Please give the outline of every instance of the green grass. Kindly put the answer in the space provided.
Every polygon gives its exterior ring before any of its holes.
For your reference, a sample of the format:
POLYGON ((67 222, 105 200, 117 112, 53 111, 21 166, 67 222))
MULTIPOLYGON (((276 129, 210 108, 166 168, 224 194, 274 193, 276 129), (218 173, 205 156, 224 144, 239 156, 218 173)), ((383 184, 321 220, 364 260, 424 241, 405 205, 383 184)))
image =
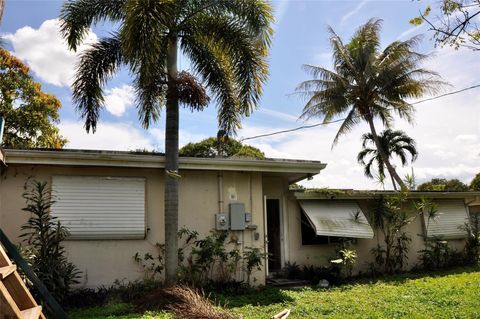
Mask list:
MULTIPOLYGON (((282 290, 270 288, 235 296, 217 295, 216 300, 225 307, 245 318, 268 318, 287 307, 292 310, 290 318, 397 318, 480 318, 480 270, 468 268, 430 275, 414 274, 389 277, 373 282, 369 282, 364 279, 356 283, 326 290, 307 288, 300 290, 282 290)), ((139 314, 133 314, 133 307, 127 304, 117 304, 100 308, 86 309, 72 313, 72 318, 76 319, 85 318, 157 318, 162 319, 173 318, 164 312, 139 314)))

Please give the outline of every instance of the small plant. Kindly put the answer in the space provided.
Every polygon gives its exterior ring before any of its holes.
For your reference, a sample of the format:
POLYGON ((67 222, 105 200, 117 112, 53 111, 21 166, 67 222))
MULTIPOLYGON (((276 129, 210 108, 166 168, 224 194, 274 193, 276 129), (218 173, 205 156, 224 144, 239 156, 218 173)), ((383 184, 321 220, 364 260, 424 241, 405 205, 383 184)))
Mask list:
POLYGON ((262 261, 265 259, 266 255, 265 253, 262 253, 260 249, 255 247, 246 247, 243 253, 243 258, 245 262, 245 271, 247 275, 247 283, 250 284, 250 280, 252 272, 255 269, 261 271, 262 261))
POLYGON ((145 275, 145 279, 149 280, 153 280, 157 279, 162 273, 165 267, 164 258, 165 248, 163 244, 156 243, 155 247, 157 247, 158 253, 155 257, 150 253, 144 253, 142 256, 138 251, 133 257, 134 261, 141 266, 143 270, 145 275))
POLYGON ((351 277, 353 273, 353 268, 356 262, 357 256, 356 251, 350 249, 344 248, 338 251, 339 258, 330 261, 332 264, 341 265, 343 266, 346 278, 351 278, 351 277))
POLYGON ((47 182, 32 181, 29 189, 22 195, 28 205, 21 210, 31 214, 29 220, 21 227, 24 246, 23 249, 24 255, 30 264, 34 272, 56 299, 61 303, 70 292, 73 284, 77 283, 80 276, 80 271, 71 263, 67 260, 66 253, 62 243, 69 235, 68 231, 60 222, 57 218, 52 216, 50 212, 52 206, 55 202, 50 190, 47 186, 47 182))
POLYGON ((475 265, 480 263, 480 213, 472 213, 470 216, 470 222, 465 225, 465 229, 468 235, 465 248, 465 262, 471 265, 475 265))
POLYGON ((425 242, 425 248, 419 251, 421 263, 423 268, 427 270, 433 270, 442 268, 448 266, 450 262, 450 258, 451 252, 447 242, 440 237, 435 237, 430 239, 425 242))
POLYGON ((282 269, 281 272, 281 276, 288 279, 298 279, 301 277, 302 271, 299 265, 295 262, 292 263, 288 261, 282 269))

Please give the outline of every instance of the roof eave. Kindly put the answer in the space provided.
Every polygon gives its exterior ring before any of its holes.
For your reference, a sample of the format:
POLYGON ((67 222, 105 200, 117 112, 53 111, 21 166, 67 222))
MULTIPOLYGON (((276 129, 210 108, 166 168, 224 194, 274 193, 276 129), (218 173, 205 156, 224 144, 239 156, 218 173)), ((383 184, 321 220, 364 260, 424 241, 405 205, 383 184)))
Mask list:
MULTIPOLYGON (((298 199, 372 199, 379 196, 385 196, 397 194, 398 192, 393 191, 361 191, 347 190, 343 191, 337 190, 330 190, 326 189, 321 191, 295 191, 294 196, 298 199)), ((421 197, 436 199, 459 199, 472 198, 480 196, 480 191, 456 192, 442 192, 434 191, 430 192, 416 191, 411 191, 408 196, 410 198, 423 198, 421 197)))
MULTIPOLYGON (((84 152, 80 151, 74 152, 50 151, 46 150, 22 150, 8 149, 8 164, 43 165, 84 166, 125 167, 152 168, 165 168, 165 156, 149 154, 144 155, 125 152, 84 152)), ((213 170, 236 171, 266 172, 289 173, 304 174, 306 178, 313 175, 319 174, 326 164, 315 161, 281 160, 268 159, 262 160, 238 158, 205 158, 181 157, 179 160, 179 168, 183 170, 213 170)))

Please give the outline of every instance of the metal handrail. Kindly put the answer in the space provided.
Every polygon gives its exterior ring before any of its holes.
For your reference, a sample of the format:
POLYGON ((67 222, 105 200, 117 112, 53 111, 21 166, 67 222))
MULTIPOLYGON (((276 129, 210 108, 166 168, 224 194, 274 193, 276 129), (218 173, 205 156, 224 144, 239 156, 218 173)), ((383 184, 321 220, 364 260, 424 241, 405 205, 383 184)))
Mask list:
POLYGON ((8 238, 0 228, 0 242, 5 249, 8 255, 23 272, 28 279, 33 285, 40 295, 42 299, 51 313, 51 316, 56 319, 67 319, 69 318, 67 314, 56 300, 51 294, 42 282, 36 275, 32 269, 25 260, 20 254, 15 246, 8 238))

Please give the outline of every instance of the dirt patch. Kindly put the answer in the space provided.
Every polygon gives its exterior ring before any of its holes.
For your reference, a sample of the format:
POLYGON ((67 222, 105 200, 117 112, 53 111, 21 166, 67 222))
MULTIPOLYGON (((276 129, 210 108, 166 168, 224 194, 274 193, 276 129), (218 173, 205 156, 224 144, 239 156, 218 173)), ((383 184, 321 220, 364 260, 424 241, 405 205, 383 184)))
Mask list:
POLYGON ((135 305, 139 311, 154 310, 165 310, 173 312, 178 318, 193 319, 234 319, 236 317, 224 310, 215 307, 201 292, 185 286, 177 286, 173 287, 156 289, 147 293, 141 298, 135 301, 135 305))

